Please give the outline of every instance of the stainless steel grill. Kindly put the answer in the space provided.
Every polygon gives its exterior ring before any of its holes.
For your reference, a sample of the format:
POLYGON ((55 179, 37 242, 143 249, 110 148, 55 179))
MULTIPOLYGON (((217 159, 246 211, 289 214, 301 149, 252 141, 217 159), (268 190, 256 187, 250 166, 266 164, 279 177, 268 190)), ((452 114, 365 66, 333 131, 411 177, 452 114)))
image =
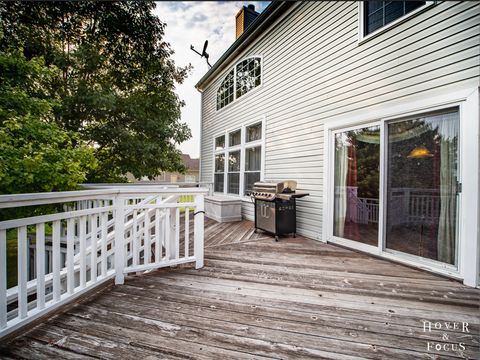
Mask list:
POLYGON ((293 198, 298 198, 303 197, 309 195, 308 193, 296 191, 297 186, 297 182, 292 180, 286 180, 284 181, 278 181, 280 182, 273 181, 255 182, 253 188, 250 194, 254 198, 268 201, 272 201, 276 199, 276 198, 285 200, 289 200, 293 198))
POLYGON ((284 181, 267 181, 254 183, 253 190, 249 193, 255 204, 255 232, 258 229, 274 234, 276 242, 278 241, 279 235, 290 234, 296 235, 296 204, 295 199, 309 195, 308 193, 297 191, 297 182, 289 179, 284 181))

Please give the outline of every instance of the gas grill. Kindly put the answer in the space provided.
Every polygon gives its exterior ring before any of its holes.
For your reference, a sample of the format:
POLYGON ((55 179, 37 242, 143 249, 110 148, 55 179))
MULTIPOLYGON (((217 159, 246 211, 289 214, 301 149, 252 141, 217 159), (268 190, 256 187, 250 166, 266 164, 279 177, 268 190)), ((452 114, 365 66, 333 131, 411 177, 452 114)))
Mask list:
POLYGON ((280 235, 291 234, 295 237, 296 233, 296 203, 295 199, 309 195, 308 193, 296 191, 297 183, 292 180, 286 180, 284 181, 266 181, 254 183, 253 190, 249 193, 255 205, 255 232, 259 229, 271 233, 275 236, 275 240, 278 241, 280 235))

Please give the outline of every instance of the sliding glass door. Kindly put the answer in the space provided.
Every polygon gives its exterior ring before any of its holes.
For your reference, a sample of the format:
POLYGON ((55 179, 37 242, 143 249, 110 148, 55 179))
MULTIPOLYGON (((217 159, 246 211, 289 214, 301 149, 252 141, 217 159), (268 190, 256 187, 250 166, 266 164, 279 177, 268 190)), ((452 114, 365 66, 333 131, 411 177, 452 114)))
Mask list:
POLYGON ((348 239, 374 246, 378 246, 379 200, 379 175, 380 153, 380 126, 372 126, 338 133, 335 136, 334 216, 334 236, 348 239))
POLYGON ((459 114, 455 111, 395 122, 388 124, 387 176, 386 227, 386 248, 450 264, 456 264, 456 245, 458 162, 459 114))
POLYGON ((333 237, 350 240, 353 247, 361 248, 367 245, 378 247, 379 252, 388 252, 397 257, 410 256, 410 260, 423 258, 457 266, 457 215, 459 183, 458 175, 459 114, 457 108, 440 112, 403 119, 384 121, 379 125, 368 125, 351 129, 339 130, 334 132, 333 172, 333 237), (381 161, 380 149, 385 151, 381 161))

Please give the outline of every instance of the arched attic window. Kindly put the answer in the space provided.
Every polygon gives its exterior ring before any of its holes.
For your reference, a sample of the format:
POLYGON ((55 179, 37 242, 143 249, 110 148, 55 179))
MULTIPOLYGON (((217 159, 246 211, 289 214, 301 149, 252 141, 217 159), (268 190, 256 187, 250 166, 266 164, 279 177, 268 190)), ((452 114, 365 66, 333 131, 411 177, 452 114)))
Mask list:
POLYGON ((261 57, 250 57, 241 61, 226 75, 217 91, 217 110, 219 110, 261 84, 261 70, 262 64, 261 57))
POLYGON ((221 109, 230 103, 234 101, 234 69, 232 69, 226 76, 222 82, 217 92, 217 110, 221 109))
POLYGON ((261 84, 261 57, 251 57, 245 59, 236 65, 236 98, 238 98, 261 84))

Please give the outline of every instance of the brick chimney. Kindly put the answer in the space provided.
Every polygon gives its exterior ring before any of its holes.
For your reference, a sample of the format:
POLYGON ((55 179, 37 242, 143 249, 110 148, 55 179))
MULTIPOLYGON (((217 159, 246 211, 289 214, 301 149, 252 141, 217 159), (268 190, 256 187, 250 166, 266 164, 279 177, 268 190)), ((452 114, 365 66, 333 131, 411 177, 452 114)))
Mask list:
POLYGON ((255 11, 255 7, 252 3, 247 6, 243 6, 237 14, 236 17, 236 39, 245 31, 256 18, 259 14, 259 13, 255 11))

